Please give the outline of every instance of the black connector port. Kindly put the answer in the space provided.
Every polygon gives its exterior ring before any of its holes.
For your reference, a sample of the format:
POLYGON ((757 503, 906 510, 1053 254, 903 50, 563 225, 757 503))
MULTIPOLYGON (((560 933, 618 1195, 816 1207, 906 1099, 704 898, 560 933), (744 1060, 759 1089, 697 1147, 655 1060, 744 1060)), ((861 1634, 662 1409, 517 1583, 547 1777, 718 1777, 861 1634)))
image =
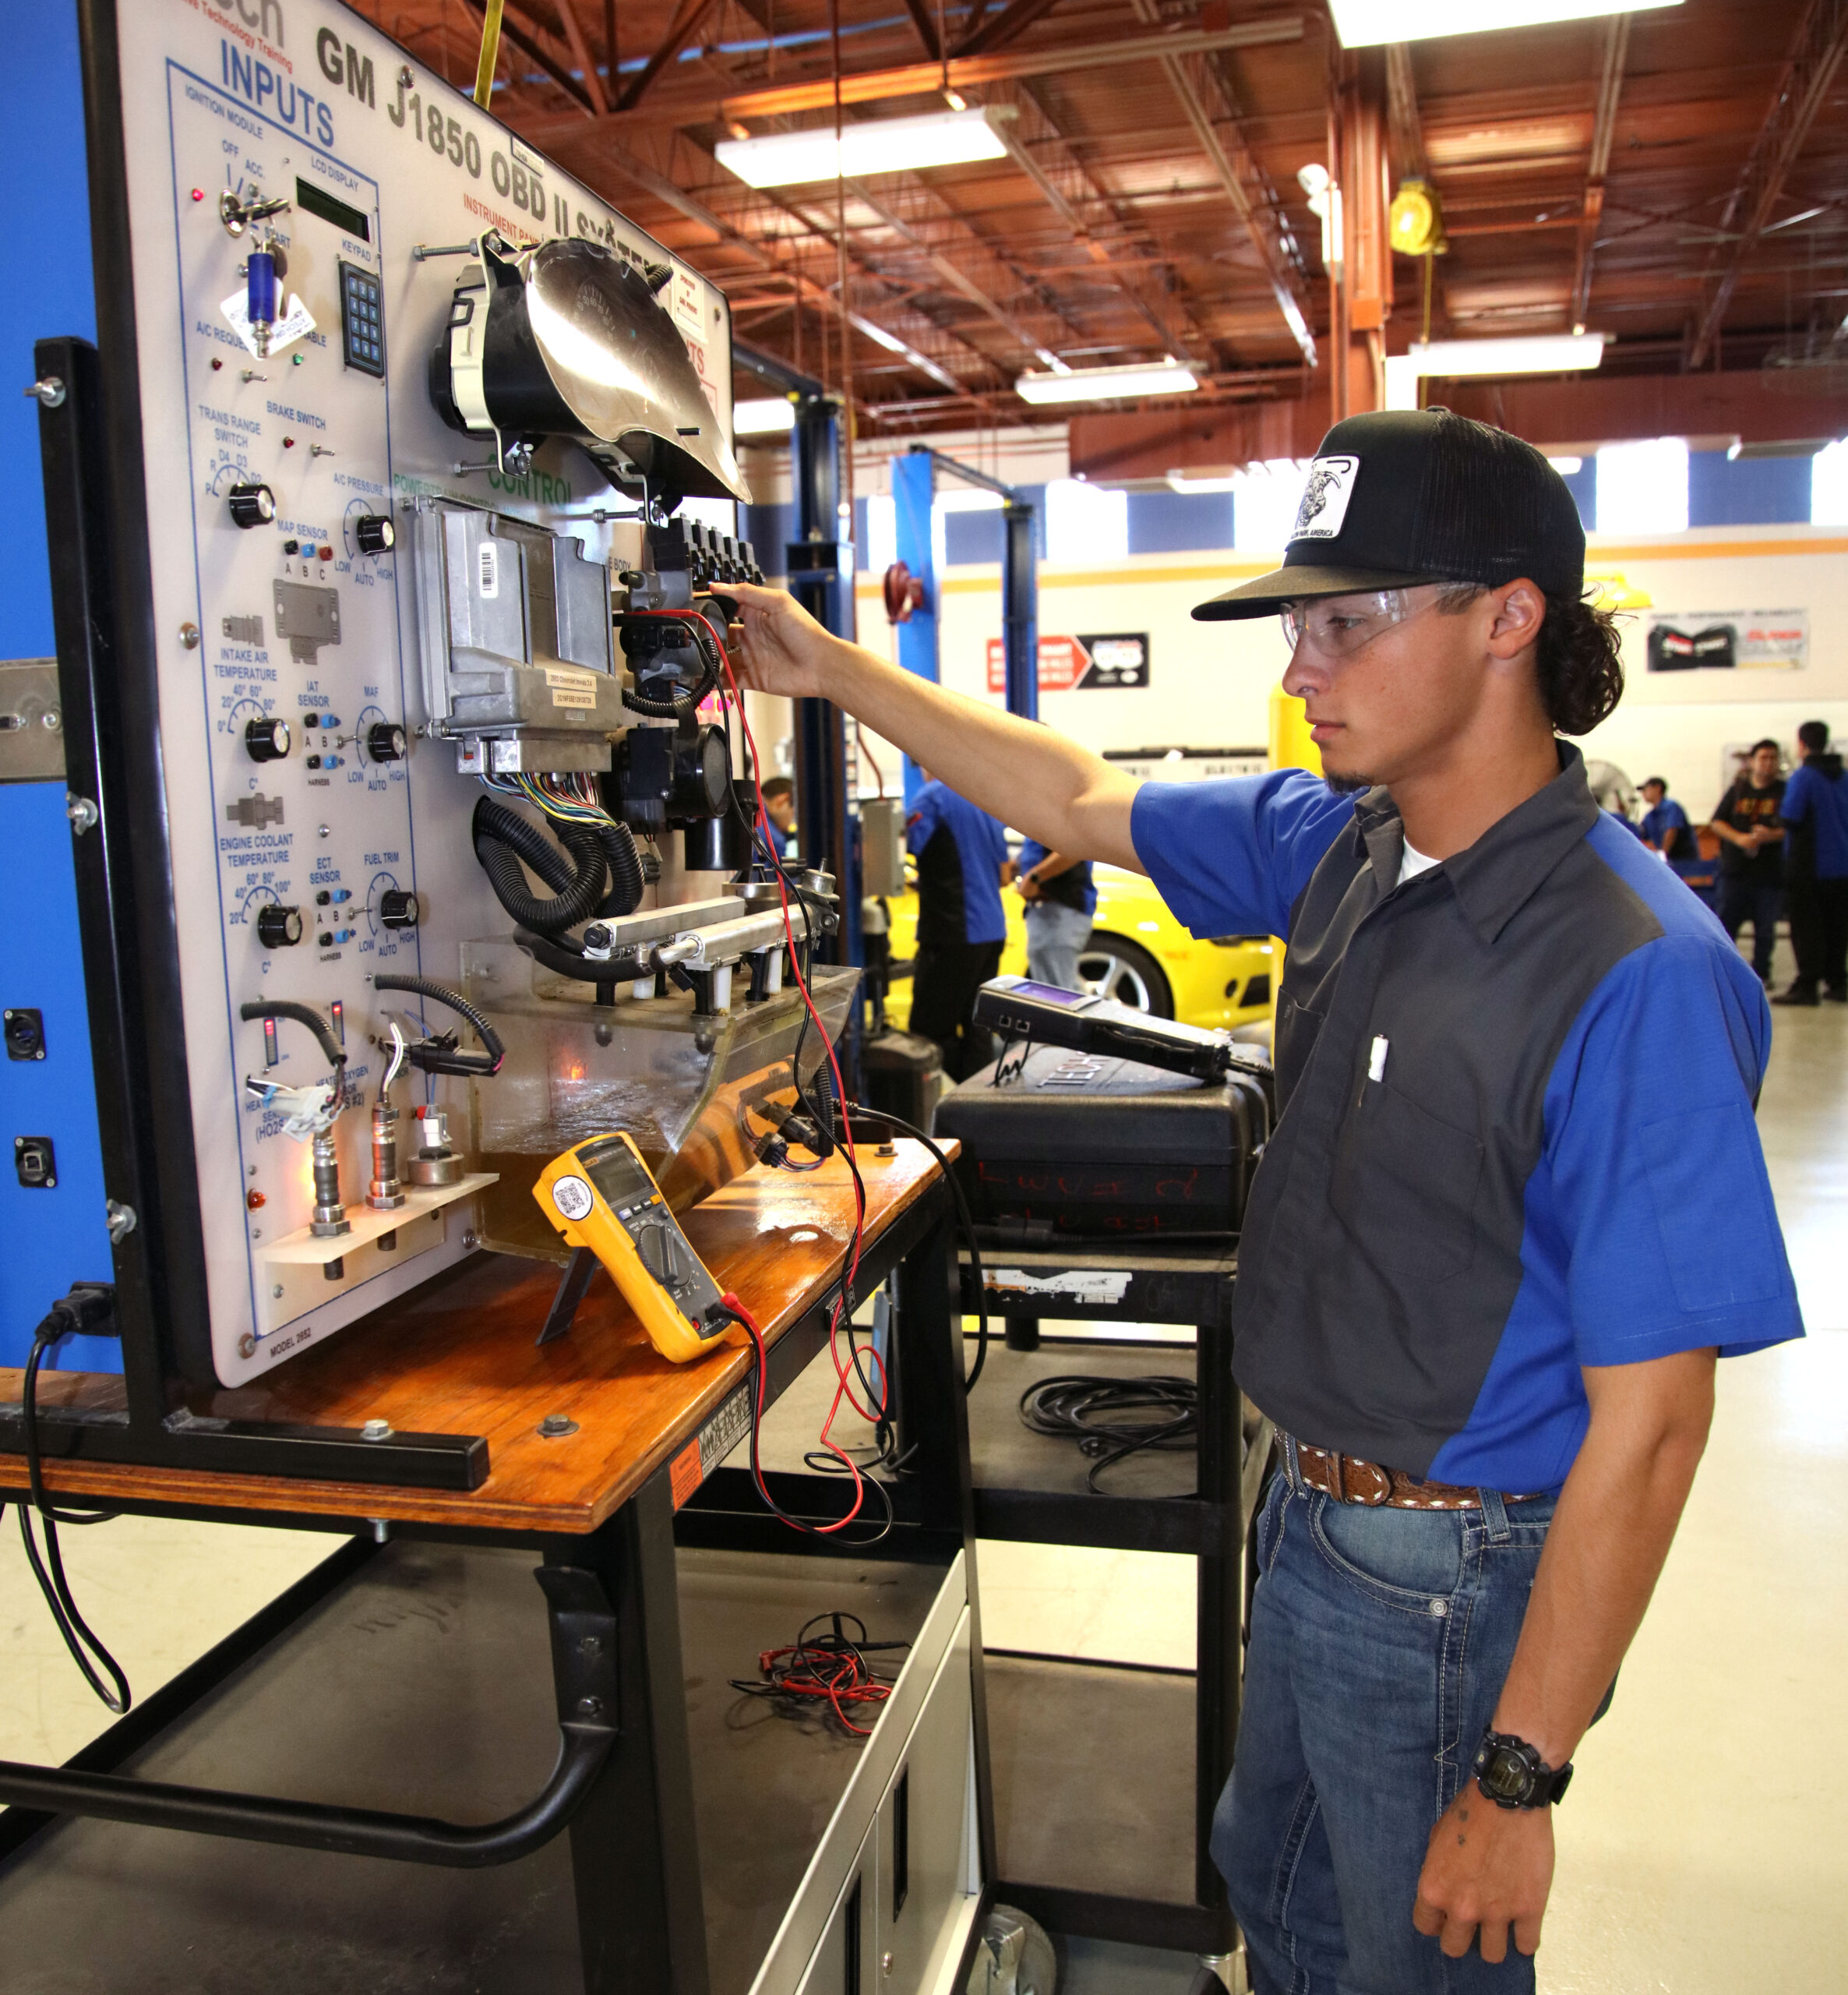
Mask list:
POLYGON ((47 1136, 17 1136, 15 1140, 16 1171, 19 1183, 26 1189, 55 1189, 57 1181, 55 1151, 52 1139, 47 1136))
POLYGON ((8 1058, 17 1061, 42 1060, 47 1056, 42 1012, 36 1008, 7 1008, 4 1013, 4 1040, 8 1058))

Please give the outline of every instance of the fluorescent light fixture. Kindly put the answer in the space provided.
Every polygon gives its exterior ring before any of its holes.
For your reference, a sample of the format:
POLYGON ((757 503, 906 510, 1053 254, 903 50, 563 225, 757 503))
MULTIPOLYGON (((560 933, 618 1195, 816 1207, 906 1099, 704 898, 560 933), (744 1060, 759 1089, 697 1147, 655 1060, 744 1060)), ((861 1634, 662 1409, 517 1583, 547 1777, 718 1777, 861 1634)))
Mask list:
POLYGON ((1547 459, 1549 464, 1564 478, 1578 475, 1582 470, 1583 461, 1582 457, 1571 455, 1550 455, 1547 459))
POLYGON ((1419 376, 1451 377, 1571 372, 1592 369, 1599 365, 1606 336, 1600 334, 1446 341, 1412 344, 1408 356, 1419 376))
POLYGON ((1677 0, 1331 0, 1339 41, 1348 48, 1586 19, 1681 4, 1677 0))
POLYGON ((1184 496, 1227 494, 1236 491, 1243 481, 1235 475, 1193 477, 1180 470, 1171 470, 1166 475, 1166 482, 1172 492, 1184 496))
POLYGON ((852 320, 856 328, 887 351, 903 355, 908 351, 906 343, 895 334, 870 321, 855 316, 852 320))
POLYGON ((739 437, 775 435, 789 433, 794 426, 794 406, 784 397, 741 401, 734 404, 733 412, 734 433, 739 437))
POLYGON ((1028 373, 1016 379, 1015 390, 1024 400, 1035 404, 1053 404, 1144 397, 1193 391, 1198 388, 1198 380, 1190 369, 1179 362, 1168 361, 1156 364, 1141 363, 1070 370, 1064 373, 1028 373))
POLYGON ((719 164, 753 188, 761 188, 859 178, 1005 157, 1007 151, 985 109, 977 109, 846 123, 838 136, 833 126, 720 142, 714 151, 719 164))

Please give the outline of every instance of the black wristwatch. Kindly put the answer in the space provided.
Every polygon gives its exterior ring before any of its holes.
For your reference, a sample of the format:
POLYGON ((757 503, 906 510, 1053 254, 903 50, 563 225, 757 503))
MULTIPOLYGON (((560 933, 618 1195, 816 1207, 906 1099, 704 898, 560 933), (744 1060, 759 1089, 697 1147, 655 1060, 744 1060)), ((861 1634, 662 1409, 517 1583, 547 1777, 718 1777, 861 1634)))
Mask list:
POLYGON ((1482 1792, 1501 1807, 1511 1810, 1540 1808, 1558 1802, 1565 1794, 1574 1771, 1570 1761, 1557 1770, 1546 1767, 1537 1750, 1515 1735, 1490 1732, 1485 1734, 1471 1768, 1482 1792))

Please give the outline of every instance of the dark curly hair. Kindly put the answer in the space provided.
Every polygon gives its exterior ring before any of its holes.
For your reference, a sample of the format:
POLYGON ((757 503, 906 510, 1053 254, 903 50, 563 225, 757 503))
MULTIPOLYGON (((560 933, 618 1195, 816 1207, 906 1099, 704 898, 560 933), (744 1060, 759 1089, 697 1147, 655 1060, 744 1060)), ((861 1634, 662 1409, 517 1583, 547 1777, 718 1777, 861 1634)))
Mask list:
MULTIPOLYGON (((1545 598, 1546 612, 1536 648, 1536 670, 1542 702, 1557 733, 1578 736, 1589 732, 1613 712, 1622 696, 1625 681, 1615 611, 1596 606, 1592 601, 1548 594, 1545 598)), ((1444 584, 1437 599, 1442 613, 1458 614, 1489 591, 1475 583, 1444 584)))

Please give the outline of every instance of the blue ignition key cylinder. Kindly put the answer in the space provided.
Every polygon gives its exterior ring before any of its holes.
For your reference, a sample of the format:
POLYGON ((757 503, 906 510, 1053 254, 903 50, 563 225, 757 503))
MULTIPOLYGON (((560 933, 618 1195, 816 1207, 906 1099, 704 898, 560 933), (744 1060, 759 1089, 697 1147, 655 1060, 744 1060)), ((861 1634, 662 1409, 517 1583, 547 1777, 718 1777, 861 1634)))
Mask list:
POLYGON ((253 330, 257 332, 259 349, 266 349, 268 333, 274 321, 276 284, 273 254, 270 251, 252 249, 246 258, 248 312, 253 330))

